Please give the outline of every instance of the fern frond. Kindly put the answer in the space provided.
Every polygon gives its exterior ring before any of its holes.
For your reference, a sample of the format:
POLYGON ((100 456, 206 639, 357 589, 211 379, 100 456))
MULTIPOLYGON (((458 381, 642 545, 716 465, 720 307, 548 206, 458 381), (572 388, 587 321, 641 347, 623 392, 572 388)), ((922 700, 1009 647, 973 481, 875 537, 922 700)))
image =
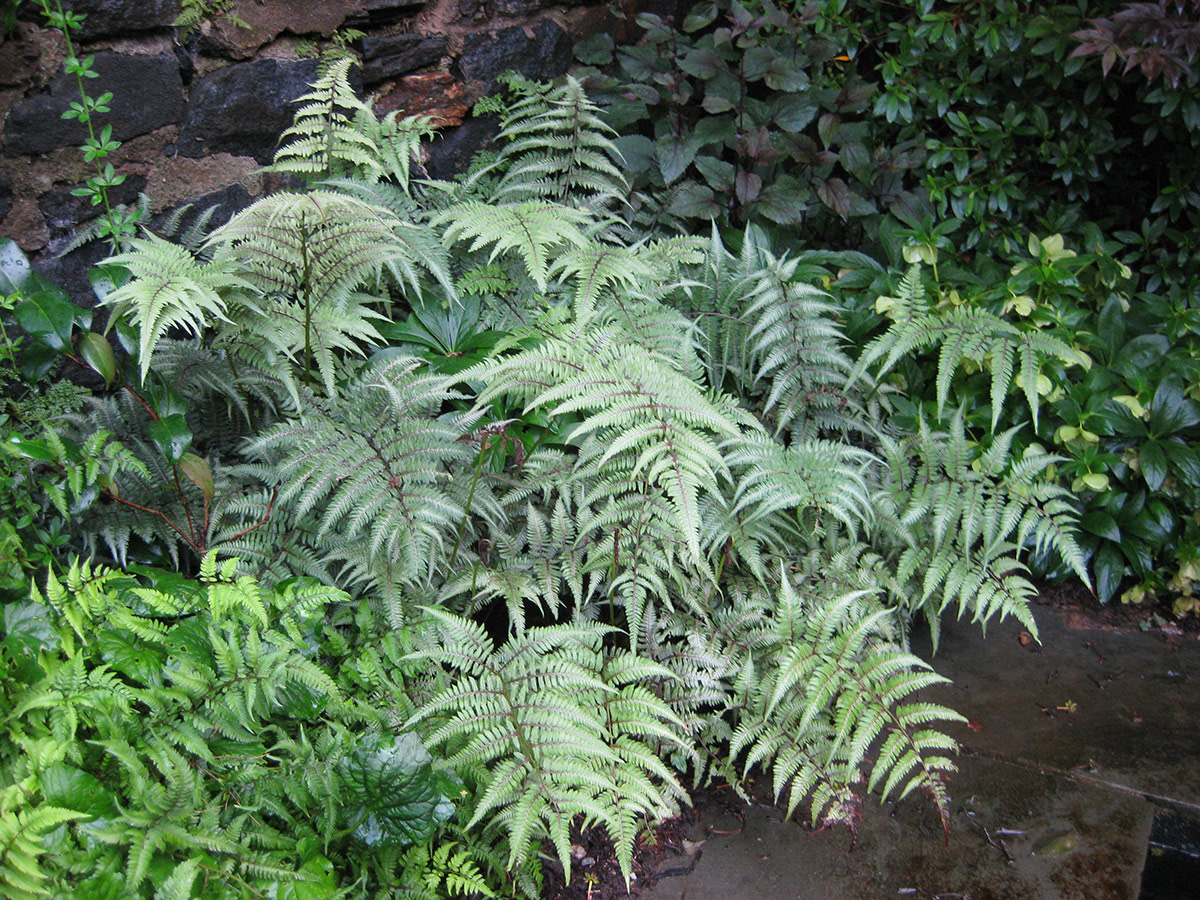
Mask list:
POLYGON ((357 116, 369 108, 355 96, 348 79, 349 68, 356 62, 353 58, 337 59, 311 86, 313 90, 294 101, 302 105, 296 113, 292 124, 280 138, 281 145, 274 158, 273 170, 311 176, 340 174, 344 170, 377 173, 381 168, 377 160, 381 152, 375 141, 355 121, 357 116))
MULTIPOLYGON (((586 825, 600 825, 617 844, 618 860, 627 879, 631 870, 633 828, 640 817, 668 815, 687 795, 636 736, 647 733, 683 744, 680 720, 659 700, 607 681, 601 644, 608 627, 591 624, 531 628, 496 649, 480 626, 434 609, 428 611, 443 633, 440 647, 410 657, 442 664, 460 673, 413 716, 409 724, 425 722, 433 726, 426 743, 456 750, 450 760, 487 766, 487 783, 472 817, 471 826, 487 818, 501 825, 509 836, 509 866, 522 866, 534 838, 549 837, 566 871, 570 871, 570 825, 578 814, 586 825), (601 714, 607 702, 620 702, 620 715, 609 718, 601 714)), ((659 677, 670 677, 666 669, 658 669, 659 677)))
POLYGON ((117 316, 127 316, 139 329, 139 363, 143 382, 150 367, 155 346, 167 331, 174 328, 184 329, 197 337, 215 321, 229 322, 226 303, 221 294, 246 285, 231 261, 222 259, 203 264, 185 248, 152 235, 129 240, 130 249, 109 259, 109 263, 126 267, 131 272, 132 279, 107 295, 104 301, 117 316))
POLYGON ((550 264, 550 251, 567 244, 583 249, 588 244, 581 228, 591 222, 587 214, 577 209, 542 201, 531 201, 493 206, 479 201, 466 201, 434 217, 431 224, 445 227, 444 240, 448 246, 471 240, 469 251, 474 252, 485 246, 492 246, 489 262, 494 261, 501 253, 515 251, 524 263, 527 274, 541 290, 546 290, 550 264))

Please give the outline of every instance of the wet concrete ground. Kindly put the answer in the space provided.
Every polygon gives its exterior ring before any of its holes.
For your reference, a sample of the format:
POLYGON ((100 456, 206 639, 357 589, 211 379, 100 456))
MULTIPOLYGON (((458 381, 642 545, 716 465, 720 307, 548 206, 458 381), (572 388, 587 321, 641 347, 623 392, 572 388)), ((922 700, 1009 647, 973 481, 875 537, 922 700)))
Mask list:
MULTIPOLYGON (((769 804, 735 805, 710 800, 700 806, 691 837, 701 845, 691 873, 663 879, 641 897, 649 900, 985 900, 1137 900, 1154 813, 1163 808, 1200 820, 1200 640, 1154 633, 1094 629, 1082 614, 1039 608, 1040 646, 1015 623, 993 623, 986 638, 969 623, 946 623, 934 666, 955 683, 930 693, 930 697, 961 712, 969 722, 950 730, 962 746, 958 774, 951 785, 953 833, 945 840, 937 814, 923 797, 914 794, 897 804, 867 801, 856 845, 845 831, 811 832, 801 824, 786 822, 769 804)), ((686 870, 689 860, 681 857, 664 864, 686 870)), ((928 647, 915 648, 928 659, 928 647)))

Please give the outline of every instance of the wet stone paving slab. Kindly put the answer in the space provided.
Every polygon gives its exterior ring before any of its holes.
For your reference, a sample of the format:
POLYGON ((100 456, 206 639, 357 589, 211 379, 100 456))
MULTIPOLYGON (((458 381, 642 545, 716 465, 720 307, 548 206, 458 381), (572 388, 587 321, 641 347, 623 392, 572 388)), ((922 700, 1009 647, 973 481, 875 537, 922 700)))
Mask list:
MULTIPOLYGON (((993 623, 986 638, 966 622, 946 625, 933 666, 954 681, 929 696, 961 712, 968 720, 952 732, 962 745, 958 774, 951 785, 952 831, 947 839, 933 806, 916 793, 898 803, 866 802, 856 842, 845 830, 811 831, 804 822, 786 821, 768 801, 747 806, 712 793, 700 797, 682 855, 664 860, 661 870, 673 873, 642 894, 643 900, 881 900, 1137 900, 1155 813, 1200 819, 1200 642, 1190 637, 1100 628, 1079 614, 1039 608, 1040 644, 1013 622, 993 623)), ((914 648, 929 659, 929 646, 914 648)))

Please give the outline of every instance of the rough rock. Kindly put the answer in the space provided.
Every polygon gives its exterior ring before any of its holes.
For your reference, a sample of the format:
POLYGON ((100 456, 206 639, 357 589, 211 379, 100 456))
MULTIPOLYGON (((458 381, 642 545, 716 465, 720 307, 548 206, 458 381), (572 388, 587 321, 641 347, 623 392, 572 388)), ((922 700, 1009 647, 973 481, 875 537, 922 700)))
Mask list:
POLYGON ((394 88, 375 102, 374 109, 381 114, 399 110, 404 115, 426 115, 431 117, 436 128, 461 124, 472 102, 463 85, 448 73, 435 72, 403 77, 398 80, 394 88))
MULTIPOLYGON (((52 243, 63 236, 73 237, 76 226, 96 218, 103 212, 103 206, 91 204, 89 198, 71 195, 71 188, 62 187, 50 190, 40 196, 37 201, 52 243)), ((139 175, 129 175, 121 185, 109 189, 108 196, 112 204, 126 204, 135 202, 138 194, 146 188, 146 178, 139 175)))
POLYGON ((428 146, 426 168, 431 177, 437 179, 449 179, 467 169, 474 155, 480 150, 486 148, 499 132, 498 118, 490 115, 466 120, 462 125, 443 134, 441 138, 428 146))
POLYGON ((506 28, 494 33, 480 33, 468 35, 465 41, 462 54, 456 68, 464 80, 484 82, 486 94, 494 91, 500 74, 511 69, 533 79, 552 79, 566 72, 572 60, 572 44, 565 31, 552 21, 543 18, 532 30, 517 26, 506 28))
POLYGON ((49 231, 35 201, 27 197, 18 197, 12 203, 7 215, 0 224, 0 236, 13 238, 26 252, 33 252, 45 246, 49 239, 49 231))
POLYGON ((13 202, 12 191, 12 180, 8 173, 0 171, 0 221, 2 221, 11 208, 13 202))
MULTIPOLYGON (((102 37, 127 35, 131 33, 170 28, 180 13, 181 0, 72 0, 64 5, 69 11, 85 15, 81 28, 74 34, 80 39, 86 41, 102 37)), ((40 9, 40 3, 25 3, 20 13, 21 18, 41 24, 45 21, 40 9)))
MULTIPOLYGON (((63 256, 58 255, 53 244, 48 248, 49 252, 34 261, 34 269, 67 292, 76 303, 86 308, 95 308, 97 301, 87 276, 91 268, 112 254, 112 249, 106 241, 94 240, 63 256)), ((93 327, 99 326, 101 322, 95 322, 93 327)))
POLYGON ((248 28, 236 24, 236 20, 228 16, 217 17, 202 31, 201 44, 203 49, 223 53, 238 59, 246 59, 287 31, 294 35, 328 37, 346 21, 347 17, 361 9, 362 0, 273 0, 268 3, 239 3, 233 11, 248 28))
POLYGON ((12 87, 27 88, 33 84, 40 62, 39 46, 32 40, 13 39, 11 36, 3 40, 2 49, 0 53, 0 87, 12 87))
POLYGON ((494 10, 497 15, 508 17, 519 17, 529 15, 542 9, 555 4, 555 0, 494 0, 494 10))
POLYGON ((263 178, 257 162, 247 157, 235 157, 223 152, 212 156, 199 158, 173 157, 161 157, 151 169, 146 189, 151 198, 153 211, 161 211, 192 201, 199 195, 212 196, 235 185, 252 195, 261 194, 263 178))
POLYGON ((237 156, 250 156, 264 164, 271 162, 280 135, 291 123, 295 109, 294 100, 308 92, 310 83, 315 80, 317 65, 315 60, 293 60, 261 59, 255 61, 235 64, 200 77, 192 87, 190 100, 177 145, 178 155, 192 158, 224 152, 237 156))
MULTIPOLYGON (((183 112, 183 86, 177 62, 172 56, 140 56, 101 52, 96 54, 93 67, 98 77, 87 81, 88 95, 96 97, 108 90, 114 94, 109 113, 97 114, 99 125, 111 124, 114 138, 122 141, 179 121, 183 112)), ((72 102, 80 100, 74 76, 62 73, 52 81, 48 92, 34 96, 15 105, 10 111, 4 125, 7 156, 44 153, 59 147, 81 145, 86 137, 86 129, 77 121, 60 118, 72 102)))
POLYGON ((403 33, 389 36, 368 36, 362 39, 362 49, 363 67, 362 76, 364 84, 374 84, 396 76, 406 74, 438 62, 447 50, 447 37, 442 34, 425 34, 403 33))
POLYGON ((458 0, 457 8, 458 16, 461 21, 479 21, 485 19, 487 15, 486 5, 484 0, 458 0))
POLYGON ((167 210, 151 218, 148 227, 157 234, 166 237, 177 237, 195 224, 203 216, 207 220, 203 230, 210 231, 229 221, 232 216, 252 202, 252 195, 239 183, 192 198, 186 203, 167 210))

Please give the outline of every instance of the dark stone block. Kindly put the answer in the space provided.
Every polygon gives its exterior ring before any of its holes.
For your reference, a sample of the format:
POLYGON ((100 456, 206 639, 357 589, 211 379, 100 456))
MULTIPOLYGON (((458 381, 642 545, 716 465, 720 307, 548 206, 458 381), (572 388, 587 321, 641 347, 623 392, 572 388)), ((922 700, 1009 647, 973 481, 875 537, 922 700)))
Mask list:
POLYGON ((310 83, 316 80, 316 60, 261 59, 232 65, 201 77, 193 85, 186 115, 178 140, 177 150, 180 156, 195 158, 221 152, 252 157, 264 164, 271 162, 280 135, 291 123, 296 109, 295 100, 310 91, 310 83))
POLYGON ((462 55, 457 63, 460 76, 466 80, 476 80, 484 82, 489 93, 495 90, 498 76, 506 71, 516 71, 532 79, 549 80, 565 73, 572 61, 572 44, 566 32, 550 20, 544 18, 537 25, 531 38, 522 27, 509 27, 494 33, 480 33, 469 35, 466 39, 462 55))
MULTIPOLYGON (((96 54, 93 68, 99 77, 87 80, 86 87, 90 96, 97 97, 108 90, 113 93, 109 113, 96 114, 97 132, 103 125, 112 124, 114 138, 122 141, 180 121, 183 113, 182 81, 177 61, 171 56, 141 56, 102 52, 96 54)), ((77 121, 60 118, 73 102, 80 101, 75 77, 62 73, 52 81, 48 91, 14 105, 5 122, 6 153, 11 156, 44 153, 61 147, 81 145, 86 138, 86 129, 77 121)))
MULTIPOLYGON (((103 205, 92 205, 89 198, 72 195, 69 188, 58 188, 46 192, 38 198, 38 205, 49 231, 52 246, 57 242, 65 243, 73 238, 76 226, 96 218, 103 213, 103 205)), ((128 175, 123 183, 108 190, 109 201, 113 204, 131 204, 135 202, 139 193, 146 189, 146 177, 139 175, 128 175)))
POLYGON ((491 115, 468 119, 461 125, 443 133, 440 139, 429 144, 426 169, 431 178, 448 180, 467 169, 476 153, 487 148, 499 132, 499 119, 495 116, 491 115))
POLYGON ((485 18, 487 14, 486 7, 484 0, 458 0, 457 6, 459 18, 464 21, 481 20, 485 18))
MULTIPOLYGON (((69 11, 85 15, 82 25, 74 35, 85 41, 108 36, 125 36, 131 33, 170 28, 179 15, 181 8, 181 0, 71 0, 63 6, 69 11)), ((29 2, 22 5, 18 16, 22 19, 44 25, 45 19, 38 3, 29 2)))
MULTIPOLYGON (((88 273, 92 267, 112 255, 112 248, 107 241, 93 240, 65 255, 57 255, 53 244, 48 248, 50 252, 35 260, 33 266, 36 271, 67 292, 73 301, 85 308, 96 308, 98 301, 91 288, 88 273)), ((59 243, 66 245, 66 236, 59 243)), ((93 323, 94 328, 101 323, 93 323)))
POLYGON ((13 203, 11 176, 6 172, 0 171, 0 220, 3 220, 11 208, 13 203))
POLYGON ((426 35, 405 33, 388 36, 368 36, 362 39, 363 68, 362 79, 365 84, 374 84, 390 78, 409 73, 438 62, 447 50, 447 37, 438 33, 426 35))
POLYGON ((253 198, 243 186, 235 184, 190 200, 185 206, 167 210, 151 218, 147 226, 153 232, 163 237, 178 239, 203 216, 209 216, 204 228, 206 234, 229 221, 236 213, 250 204, 253 198), (176 217, 172 231, 167 229, 172 217, 176 217), (215 210, 209 215, 209 209, 215 210))
POLYGON ((494 0, 494 10, 497 15, 509 17, 518 17, 528 15, 554 4, 557 0, 494 0))

